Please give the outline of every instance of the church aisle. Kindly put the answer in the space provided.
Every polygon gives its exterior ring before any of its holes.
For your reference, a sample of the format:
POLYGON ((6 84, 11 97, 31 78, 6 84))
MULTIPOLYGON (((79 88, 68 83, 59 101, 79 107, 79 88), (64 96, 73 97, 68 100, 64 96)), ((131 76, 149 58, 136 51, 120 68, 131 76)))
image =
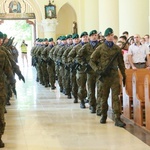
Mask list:
POLYGON ((56 88, 58 89, 53 91, 49 89, 51 88, 46 88, 41 85, 35 81, 36 72, 34 67, 25 67, 21 68, 26 80, 25 84, 21 81, 17 81, 17 92, 18 96, 17 99, 12 98, 11 102, 11 106, 7 106, 7 110, 8 112, 5 116, 7 125, 3 139, 5 146, 4 150, 150 150, 150 147, 144 143, 124 129, 114 126, 114 122, 110 119, 107 120, 107 124, 105 125, 99 123, 99 117, 94 114, 91 114, 88 108, 84 110, 80 109, 79 104, 73 104, 73 99, 67 99, 64 95, 59 93, 59 87, 56 88))

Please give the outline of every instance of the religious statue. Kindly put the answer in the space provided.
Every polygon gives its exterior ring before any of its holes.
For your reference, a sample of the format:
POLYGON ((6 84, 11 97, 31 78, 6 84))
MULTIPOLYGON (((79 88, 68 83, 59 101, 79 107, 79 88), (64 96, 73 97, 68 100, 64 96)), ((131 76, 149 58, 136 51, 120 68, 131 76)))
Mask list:
POLYGON ((74 20, 73 25, 73 34, 77 34, 78 33, 77 28, 77 24, 74 20))

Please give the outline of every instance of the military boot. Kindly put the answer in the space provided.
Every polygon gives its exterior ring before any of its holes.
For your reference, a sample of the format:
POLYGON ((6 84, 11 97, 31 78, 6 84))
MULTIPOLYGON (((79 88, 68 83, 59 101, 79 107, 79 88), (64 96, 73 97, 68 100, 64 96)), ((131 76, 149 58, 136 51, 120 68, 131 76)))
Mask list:
POLYGON ((78 99, 76 97, 74 100, 74 103, 78 103, 78 99))
POLYGON ((97 116, 101 116, 101 112, 100 109, 96 109, 98 110, 96 112, 97 116))
POLYGON ((68 95, 68 99, 71 99, 72 97, 70 92, 68 95))
POLYGON ((49 87, 48 82, 47 84, 46 82, 45 87, 49 87))
POLYGON ((56 86, 52 86, 51 88, 52 90, 56 89, 56 86))
POLYGON ((96 107, 92 106, 91 105, 90 112, 92 113, 96 113, 96 107))
POLYGON ((37 76, 36 81, 39 82, 39 78, 37 76))
POLYGON ((10 106, 11 105, 10 100, 11 99, 7 99, 6 104, 8 106, 10 106))
POLYGON ((101 120, 100 118, 100 123, 103 124, 105 124, 106 123, 107 115, 102 115, 101 120))
POLYGON ((64 88, 62 92, 64 95, 67 95, 66 90, 64 88))
POLYGON ((81 100, 80 107, 80 108, 84 109, 85 107, 86 109, 85 104, 84 100, 81 100))
POLYGON ((62 93, 63 92, 63 88, 60 88, 60 92, 62 93))
POLYGON ((0 148, 3 148, 5 146, 1 138, 2 138, 2 135, 0 135, 0 148))
POLYGON ((121 118, 116 118, 115 121, 115 126, 124 127, 127 125, 119 119, 121 118))
POLYGON ((4 113, 7 113, 6 106, 4 109, 4 113))
POLYGON ((115 114, 115 126, 123 127, 127 125, 125 123, 121 121, 120 116, 120 114, 115 114))

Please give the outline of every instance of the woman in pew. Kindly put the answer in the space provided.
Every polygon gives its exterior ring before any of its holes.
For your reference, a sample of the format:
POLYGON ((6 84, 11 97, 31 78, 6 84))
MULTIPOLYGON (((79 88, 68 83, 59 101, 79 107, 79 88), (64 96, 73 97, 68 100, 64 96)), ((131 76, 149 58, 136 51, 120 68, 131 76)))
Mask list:
POLYGON ((133 44, 129 46, 128 56, 130 64, 133 70, 134 69, 146 68, 150 69, 150 62, 149 51, 148 47, 144 44, 141 44, 140 39, 141 41, 140 35, 136 34, 135 36, 134 34, 134 42, 133 44), (147 64, 146 62, 147 60, 147 64))

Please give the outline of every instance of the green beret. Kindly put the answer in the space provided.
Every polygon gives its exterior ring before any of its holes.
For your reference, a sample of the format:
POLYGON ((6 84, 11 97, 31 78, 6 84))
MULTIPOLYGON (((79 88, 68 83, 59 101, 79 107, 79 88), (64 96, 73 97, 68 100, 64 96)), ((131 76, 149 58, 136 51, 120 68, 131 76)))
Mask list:
POLYGON ((52 42, 53 40, 53 38, 49 38, 49 40, 47 41, 52 42))
POLYGON ((3 39, 3 34, 4 33, 0 32, 0 39, 3 39))
POLYGON ((80 38, 82 38, 82 37, 87 35, 89 34, 85 31, 81 33, 80 38))
POLYGON ((3 34, 3 38, 7 38, 7 34, 3 34))
POLYGON ((61 36, 60 35, 57 39, 57 40, 61 40, 61 36))
POLYGON ((92 30, 89 34, 89 36, 94 35, 92 34, 97 34, 97 31, 96 30, 92 30))
POLYGON ((73 39, 79 38, 79 35, 77 34, 73 34, 72 36, 72 40, 73 39))
POLYGON ((60 39, 62 40, 66 40, 67 39, 66 36, 62 36, 60 39))
POLYGON ((67 34, 67 39, 72 38, 72 35, 70 33, 68 36, 67 34))
POLYGON ((107 36, 113 33, 113 29, 111 28, 107 28, 105 31, 104 36, 107 36))
POLYGON ((44 42, 49 40, 46 38, 43 39, 44 42))
POLYGON ((34 41, 38 41, 40 39, 38 38, 34 41))
POLYGON ((38 41, 39 42, 42 40, 39 38, 38 41))
POLYGON ((38 42, 43 42, 43 39, 39 39, 38 42))

